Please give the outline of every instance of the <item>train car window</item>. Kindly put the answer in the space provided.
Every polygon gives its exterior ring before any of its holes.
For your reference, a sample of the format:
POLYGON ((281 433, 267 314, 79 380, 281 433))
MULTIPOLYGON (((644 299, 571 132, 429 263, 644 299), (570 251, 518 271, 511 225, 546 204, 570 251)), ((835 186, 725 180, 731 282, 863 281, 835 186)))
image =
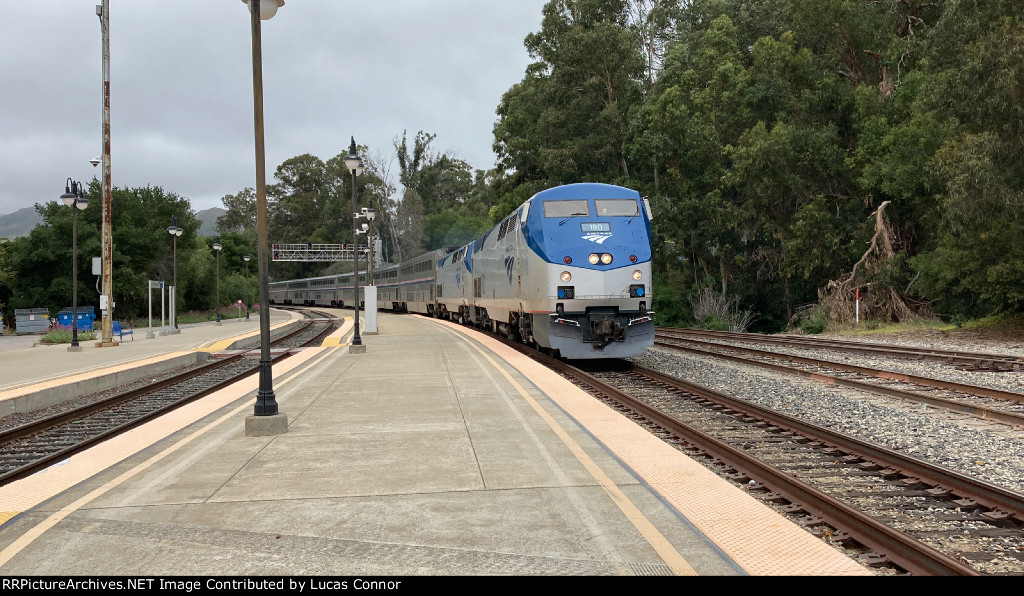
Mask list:
POLYGON ((543 203, 544 216, 547 218, 557 218, 568 217, 578 215, 590 215, 589 205, 587 200, 565 200, 563 201, 547 201, 543 203))
POLYGON ((640 212, 639 203, 634 199, 598 199, 594 201, 598 216, 638 216, 640 212))

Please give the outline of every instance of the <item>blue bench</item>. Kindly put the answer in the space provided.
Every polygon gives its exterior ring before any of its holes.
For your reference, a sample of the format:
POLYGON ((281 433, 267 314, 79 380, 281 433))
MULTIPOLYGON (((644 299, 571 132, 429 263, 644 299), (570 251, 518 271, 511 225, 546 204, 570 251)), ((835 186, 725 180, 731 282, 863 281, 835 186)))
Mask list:
POLYGON ((133 342, 133 328, 129 325, 122 326, 121 322, 114 321, 112 324, 112 335, 118 336, 119 340, 123 341, 123 337, 127 336, 131 337, 133 342))

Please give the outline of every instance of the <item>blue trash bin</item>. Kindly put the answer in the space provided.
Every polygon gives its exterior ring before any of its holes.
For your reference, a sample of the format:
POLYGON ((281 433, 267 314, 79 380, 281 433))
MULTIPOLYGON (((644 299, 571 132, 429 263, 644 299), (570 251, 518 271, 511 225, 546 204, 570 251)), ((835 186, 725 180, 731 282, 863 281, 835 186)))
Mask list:
MULTIPOLYGON (((94 307, 87 307, 80 306, 77 310, 77 328, 80 330, 93 330, 95 318, 95 311, 94 307)), ((64 307, 58 314, 59 324, 63 327, 72 328, 72 307, 64 307)))

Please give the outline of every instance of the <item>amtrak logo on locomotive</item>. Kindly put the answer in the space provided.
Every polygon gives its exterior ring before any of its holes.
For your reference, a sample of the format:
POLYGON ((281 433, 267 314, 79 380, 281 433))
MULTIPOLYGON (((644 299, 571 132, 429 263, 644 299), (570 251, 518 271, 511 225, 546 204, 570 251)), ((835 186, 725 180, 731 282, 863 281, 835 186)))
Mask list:
POLYGON ((591 233, 584 236, 582 238, 596 243, 601 244, 612 236, 610 233, 606 234, 591 233))
POLYGON ((504 259, 504 263, 510 286, 512 283, 513 271, 514 261, 514 257, 507 257, 504 259))

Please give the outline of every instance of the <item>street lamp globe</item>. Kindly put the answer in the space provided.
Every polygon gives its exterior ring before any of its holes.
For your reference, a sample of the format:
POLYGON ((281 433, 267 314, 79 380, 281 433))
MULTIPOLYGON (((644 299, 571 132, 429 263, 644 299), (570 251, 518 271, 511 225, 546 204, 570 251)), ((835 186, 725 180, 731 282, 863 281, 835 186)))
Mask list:
POLYGON ((360 175, 362 173, 363 165, 362 159, 356 153, 356 146, 354 141, 354 137, 352 137, 348 155, 344 156, 344 161, 348 170, 353 171, 356 175, 360 175))
MULTIPOLYGON (((279 7, 283 6, 286 2, 283 0, 260 0, 260 20, 269 20, 275 15, 279 7)), ((250 0, 242 0, 242 2, 248 5, 251 13, 252 7, 250 0)))

